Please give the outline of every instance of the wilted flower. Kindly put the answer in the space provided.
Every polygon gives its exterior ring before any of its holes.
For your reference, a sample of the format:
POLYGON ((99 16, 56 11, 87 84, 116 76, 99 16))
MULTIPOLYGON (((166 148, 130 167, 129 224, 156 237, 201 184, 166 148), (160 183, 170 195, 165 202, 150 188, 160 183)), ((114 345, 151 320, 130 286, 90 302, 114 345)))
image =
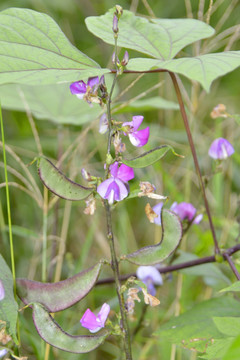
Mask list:
POLYGON ((140 182, 139 187, 140 185, 140 192, 138 194, 139 197, 147 196, 148 197, 154 199, 162 200, 168 198, 162 195, 156 194, 155 195, 156 187, 154 185, 149 182, 140 182))
POLYGON ((223 138, 218 138, 214 140, 211 145, 208 152, 209 156, 213 158, 214 159, 218 159, 222 160, 228 158, 226 157, 230 157, 234 152, 234 149, 230 142, 227 140, 223 138))
POLYGON ((106 113, 105 113, 100 117, 99 126, 99 133, 103 134, 107 132, 108 128, 108 121, 106 113))
POLYGON ((4 299, 5 295, 5 290, 2 282, 0 279, 0 301, 4 299))
POLYGON ((72 94, 76 95, 79 99, 83 99, 87 101, 87 102, 91 104, 92 102, 99 103, 100 103, 100 100, 97 93, 99 84, 99 78, 97 77, 92 77, 88 79, 87 84, 83 81, 79 81, 75 82, 70 85, 70 90, 72 94))
POLYGON ((115 149, 115 153, 117 154, 119 153, 123 153, 126 149, 125 143, 122 143, 122 141, 120 137, 119 132, 116 132, 114 135, 113 140, 113 144, 115 149))
POLYGON ((81 325, 86 328, 92 333, 94 333, 98 331, 105 326, 105 323, 109 314, 110 310, 110 306, 106 303, 104 303, 101 308, 97 316, 89 309, 86 310, 80 321, 81 325))
POLYGON ((111 177, 103 182, 97 187, 97 191, 101 197, 108 200, 109 204, 113 204, 114 201, 120 201, 127 197, 129 192, 128 187, 127 181, 128 181, 134 178, 134 172, 132 168, 127 166, 128 165, 122 164, 118 169, 118 162, 115 162, 109 167, 110 171, 111 177))
POLYGON ((197 211, 195 207, 190 203, 182 202, 178 204, 176 203, 178 202, 174 202, 171 207, 170 209, 179 216, 181 220, 185 220, 186 218, 190 223, 193 219, 193 223, 195 224, 199 224, 201 221, 203 217, 202 213, 195 217, 197 211))
POLYGON ((226 106, 223 104, 219 104, 215 107, 214 108, 210 114, 210 116, 214 119, 218 118, 219 117, 227 118, 226 117, 228 116, 226 112, 226 106))
POLYGON ((143 116, 133 116, 132 119, 134 119, 130 122, 127 122, 123 123, 124 131, 124 136, 128 135, 130 141, 133 145, 137 147, 141 147, 148 143, 149 135, 149 127, 146 128, 141 130, 138 130, 144 118, 143 116))
POLYGON ((156 204, 152 209, 157 216, 157 217, 154 218, 154 223, 157 225, 161 226, 161 211, 163 206, 163 202, 159 202, 161 203, 156 204))
POLYGON ((151 266, 139 266, 136 272, 136 274, 139 280, 141 280, 147 287, 148 292, 150 295, 155 296, 156 292, 154 285, 162 285, 163 283, 162 277, 158 270, 155 267, 151 266))
POLYGON ((93 215, 95 213, 96 207, 96 201, 94 197, 92 196, 90 196, 86 201, 85 199, 86 207, 84 210, 84 214, 89 215, 93 215))
POLYGON ((138 293, 140 290, 136 288, 129 288, 128 290, 126 304, 127 311, 129 315, 133 315, 135 306, 135 301, 141 302, 139 301, 141 301, 139 297, 138 298, 138 293))

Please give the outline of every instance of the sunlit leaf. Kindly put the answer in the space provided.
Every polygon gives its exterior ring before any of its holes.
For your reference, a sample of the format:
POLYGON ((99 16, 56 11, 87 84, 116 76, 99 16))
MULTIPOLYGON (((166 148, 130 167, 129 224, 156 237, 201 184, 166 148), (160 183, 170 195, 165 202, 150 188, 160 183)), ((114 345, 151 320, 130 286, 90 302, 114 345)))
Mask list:
POLYGON ((12 274, 8 266, 3 258, 0 253, 0 278, 1 286, 5 290, 1 290, 1 295, 4 291, 4 297, 0 301, 0 320, 6 322, 6 327, 7 331, 12 337, 15 343, 18 344, 18 341, 16 335, 16 326, 18 314, 18 306, 14 298, 13 289, 13 279, 12 274))
POLYGON ((219 77, 224 75, 232 71, 240 66, 240 51, 227 51, 225 52, 202 55, 195 57, 182 58, 178 59, 173 59, 168 61, 164 61, 153 59, 138 58, 136 59, 130 59, 127 69, 130 70, 147 71, 147 70, 159 68, 160 69, 165 69, 176 73, 181 74, 192 80, 198 81, 203 87, 208 92, 213 81, 219 77))
POLYGON ((223 360, 239 360, 240 348, 240 334, 239 336, 235 338, 231 345, 229 347, 227 351, 224 355, 222 359, 223 360))
MULTIPOLYGON (((139 51, 158 59, 167 60, 172 58, 182 49, 186 46, 198 40, 212 36, 214 33, 214 29, 205 23, 194 19, 153 19, 149 20, 142 17, 136 16, 130 11, 124 10, 118 24, 119 29, 118 40, 118 46, 139 51)), ((89 31, 107 43, 114 45, 114 38, 111 31, 112 27, 113 15, 114 9, 112 9, 104 15, 87 17, 85 21, 89 31)))
POLYGON ((73 353, 86 353, 91 351, 98 347, 106 338, 110 333, 104 329, 99 335, 75 336, 71 335, 62 330, 62 329, 55 321, 47 311, 41 304, 35 303, 33 306, 33 320, 38 333, 42 339, 51 345, 62 350, 73 353))
POLYGON ((89 196, 93 191, 95 189, 91 188, 85 187, 77 183, 76 183, 69 179, 59 170, 51 163, 51 161, 44 157, 40 157, 38 160, 38 173, 41 180, 46 187, 52 192, 56 195, 64 199, 73 201, 82 200, 89 196))
POLYGON ((240 317, 228 317, 222 316, 224 317, 214 317, 213 320, 217 327, 219 331, 225 335, 232 337, 236 337, 236 336, 240 335, 240 317))
POLYGON ((52 18, 45 14, 28 9, 15 8, 11 8, 0 12, 0 56, 1 60, 0 75, 0 84, 8 83, 37 84, 49 84, 58 83, 64 81, 74 81, 103 74, 109 71, 105 69, 101 69, 99 65, 72 45, 52 18))
POLYGON ((168 210, 163 209, 162 214, 162 238, 159 244, 144 247, 134 252, 121 258, 135 264, 140 265, 152 265, 160 262, 164 260, 172 254, 172 253, 178 246, 182 236, 182 228, 180 220, 176 214, 168 210))
POLYGON ((171 149, 173 149, 171 147, 167 145, 163 145, 142 154, 134 158, 128 160, 126 159, 122 159, 122 162, 126 165, 133 168, 143 168, 153 164, 159 160, 171 149))
POLYGON ((102 110, 98 103, 91 106, 86 102, 77 98, 76 96, 71 94, 69 88, 69 84, 60 84, 37 86, 33 86, 18 84, 6 84, 0 86, 0 96, 2 107, 5 109, 17 110, 26 112, 26 103, 33 115, 38 119, 45 119, 54 121, 55 123, 80 125, 86 122, 93 121, 97 118, 102 110))
POLYGON ((238 281, 234 283, 228 287, 221 290, 219 291, 222 292, 239 292, 240 290, 240 281, 238 281))
POLYGON ((62 281, 54 283, 44 283, 30 280, 26 279, 17 279, 17 289, 18 295, 25 304, 28 304, 32 302, 36 302, 40 303, 50 312, 56 312, 70 307, 79 301, 86 296, 93 287, 96 282, 99 275, 102 263, 99 263, 94 266, 90 268, 79 273, 72 277, 62 281))

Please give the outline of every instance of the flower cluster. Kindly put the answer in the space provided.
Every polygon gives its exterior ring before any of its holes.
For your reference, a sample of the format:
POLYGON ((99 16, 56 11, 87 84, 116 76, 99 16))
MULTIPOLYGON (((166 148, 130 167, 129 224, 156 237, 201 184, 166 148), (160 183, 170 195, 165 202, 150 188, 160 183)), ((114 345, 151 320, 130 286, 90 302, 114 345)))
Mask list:
POLYGON ((105 323, 109 314, 110 310, 110 306, 106 303, 104 303, 101 308, 98 314, 96 315, 89 309, 87 309, 80 320, 81 325, 86 328, 92 333, 94 333, 98 331, 105 326, 105 323))
POLYGON ((101 103, 100 99, 98 97, 98 90, 100 83, 104 81, 103 75, 99 81, 99 77, 93 77, 88 79, 87 84, 83 81, 79 81, 75 82, 70 85, 70 90, 72 94, 76 95, 79 99, 83 99, 87 101, 90 105, 92 102, 97 103, 101 103))

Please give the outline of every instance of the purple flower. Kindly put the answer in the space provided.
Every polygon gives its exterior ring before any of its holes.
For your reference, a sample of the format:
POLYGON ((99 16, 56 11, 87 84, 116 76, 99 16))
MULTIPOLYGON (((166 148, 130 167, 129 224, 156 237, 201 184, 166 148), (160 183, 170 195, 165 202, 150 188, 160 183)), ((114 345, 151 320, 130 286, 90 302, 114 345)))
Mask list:
POLYGON ((89 309, 86 310, 82 317, 80 321, 81 325, 86 328, 92 333, 94 333, 98 331, 105 326, 105 323, 109 314, 110 310, 110 306, 106 303, 104 303, 101 308, 97 316, 89 309))
POLYGON ((0 358, 4 357, 8 352, 8 350, 6 349, 1 349, 0 352, 0 358))
POLYGON ((209 156, 213 158, 214 159, 218 159, 222 160, 225 159, 230 156, 234 153, 234 149, 230 142, 227 140, 223 138, 218 138, 214 140, 211 145, 208 152, 209 156))
POLYGON ((123 127, 127 127, 127 130, 124 130, 124 135, 128 135, 130 141, 133 145, 137 147, 141 147, 148 143, 149 135, 149 127, 146 128, 141 130, 138 130, 144 118, 143 116, 133 116, 132 119, 134 119, 130 122, 127 122, 123 123, 123 127))
POLYGON ((134 178, 134 172, 132 168, 127 166, 128 165, 122 164, 118 169, 118 162, 116 162, 109 167, 111 176, 110 178, 104 181, 98 186, 97 191, 101 197, 108 200, 109 204, 113 204, 114 201, 120 201, 124 199, 124 198, 128 196, 128 185, 126 182, 134 178))
POLYGON ((87 85, 83 80, 75 82, 70 85, 70 89, 71 93, 75 95, 80 99, 85 99, 88 103, 95 102, 99 103, 99 100, 97 95, 97 91, 99 84, 99 78, 97 77, 88 78, 87 85))
POLYGON ((4 299, 5 295, 5 290, 2 282, 0 279, 0 301, 4 299))
POLYGON ((151 266, 141 266, 137 268, 136 274, 139 280, 140 280, 145 284, 146 284, 148 292, 150 295, 155 296, 156 292, 154 285, 162 285, 163 283, 162 277, 158 270, 155 267, 151 266))
POLYGON ((105 134, 107 132, 108 128, 108 122, 107 115, 105 113, 100 117, 99 126, 99 133, 101 134, 105 134))
POLYGON ((179 216, 181 220, 185 220, 186 218, 190 223, 193 219, 193 223, 195 224, 199 224, 201 221, 203 217, 202 213, 195 217, 197 211, 195 207, 190 203, 182 202, 178 204, 176 203, 178 202, 174 202, 171 207, 170 209, 179 216))

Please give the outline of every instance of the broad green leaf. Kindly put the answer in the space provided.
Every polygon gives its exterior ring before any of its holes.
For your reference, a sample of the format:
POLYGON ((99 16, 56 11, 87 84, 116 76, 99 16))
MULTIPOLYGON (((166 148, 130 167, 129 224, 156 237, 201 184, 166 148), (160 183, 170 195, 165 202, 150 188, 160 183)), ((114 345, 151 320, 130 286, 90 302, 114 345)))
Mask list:
MULTIPOLYGON (((122 113, 138 111, 149 111, 157 109, 175 110, 179 110, 179 105, 173 101, 167 100, 161 97, 151 97, 153 98, 149 98, 135 101, 130 103, 125 105, 127 106, 123 106, 123 104, 119 104, 119 103, 114 106, 112 110, 112 113, 122 113)), ((1 87, 0 90, 1 92, 1 87)))
POLYGON ((177 344, 182 344, 186 347, 193 348, 195 343, 198 338, 202 342, 202 346, 208 346, 212 340, 224 338, 224 336, 218 329, 213 319, 215 317, 230 317, 240 316, 240 311, 239 302, 232 298, 224 296, 225 297, 215 298, 199 303, 189 310, 179 316, 172 319, 160 327, 160 329, 154 335, 160 335, 162 340, 177 344))
POLYGON ((170 149, 173 151, 172 147, 168 145, 164 145, 155 148, 136 157, 128 160, 126 159, 122 159, 122 162, 126 165, 133 168, 143 168, 153 164, 162 158, 170 149))
POLYGON ((57 312, 65 309, 70 307, 79 301, 86 296, 93 287, 96 282, 99 275, 102 264, 103 263, 99 263, 94 266, 77 274, 72 277, 62 281, 54 283, 45 283, 33 281, 26 279, 17 279, 17 291, 18 295, 25 304, 28 304, 32 302, 36 302, 40 303, 50 312, 57 312))
POLYGON ((138 59, 130 59, 127 69, 130 70, 147 71, 153 69, 165 69, 169 71, 184 75, 191 80, 198 81, 203 87, 208 92, 212 83, 215 79, 228 73, 240 66, 240 51, 227 51, 220 53, 215 53, 186 58, 174 59, 167 61, 162 61, 154 59, 136 58, 138 59))
POLYGON ((51 163, 51 161, 44 157, 40 157, 38 160, 38 173, 41 180, 46 187, 52 192, 56 195, 64 199, 73 201, 82 200, 89 196, 93 191, 95 189, 91 188, 85 187, 77 183, 76 183, 69 179, 59 170, 51 163))
POLYGON ((240 317, 214 317, 213 320, 217 327, 220 332, 230 337, 235 337, 239 335, 240 335, 240 317))
POLYGON ((55 123, 80 125, 86 122, 95 120, 99 115, 102 110, 98 104, 93 104, 91 106, 86 102, 77 98, 76 96, 71 94, 69 88, 69 84, 60 84, 37 86, 33 86, 17 84, 6 84, 0 86, 0 96, 2 107, 5 109, 17 110, 26 112, 26 107, 22 98, 24 98, 33 115, 38 119, 45 119, 54 121, 55 123))
POLYGON ((239 360, 240 348, 240 334, 232 343, 225 354, 221 360, 239 360))
POLYGON ((133 253, 123 256, 122 259, 126 260, 132 263, 139 265, 152 265, 161 262, 170 256, 172 253, 178 246, 182 236, 182 228, 180 220, 176 214, 168 210, 163 209, 162 214, 162 239, 157 245, 147 246, 138 250, 133 253))
POLYGON ((14 298, 13 289, 13 279, 12 274, 8 266, 3 258, 0 253, 0 278, 1 286, 3 286, 5 295, 3 299, 0 302, 0 320, 6 322, 6 328, 7 332, 11 335, 15 343, 18 344, 16 333, 16 326, 18 314, 18 306, 14 298))
MULTIPOLYGON (((214 29, 208 25, 200 21, 192 19, 155 19, 149 20, 142 17, 136 16, 130 11, 124 10, 118 24, 119 29, 118 40, 118 46, 135 50, 140 52, 162 60, 167 60, 172 58, 182 49, 186 46, 198 40, 212 36, 214 33, 214 29)), ((114 45, 114 38, 111 30, 112 26, 114 8, 110 10, 104 15, 98 17, 94 16, 86 18, 86 24, 89 31, 107 43, 114 45)))
MULTIPOLYGON (((199 357, 200 359, 213 360, 222 360, 224 356, 227 352, 229 347, 230 347, 234 340, 234 338, 230 337, 226 338, 218 339, 214 339, 214 343, 213 341, 207 344, 204 350, 207 352, 203 355, 199 357)), ((232 360, 231 356, 230 358, 225 359, 227 360, 232 360)))
POLYGON ((239 292, 240 290, 240 281, 238 281, 234 283, 228 287, 221 290, 219 291, 222 292, 239 292))
POLYGON ((234 114, 230 116, 233 118, 239 125, 240 123, 240 114, 234 114))
POLYGON ((69 81, 74 81, 104 74, 110 70, 101 69, 99 65, 72 45, 52 18, 45 14, 28 9, 15 8, 11 8, 0 12, 0 55, 1 59, 0 76, 0 84, 9 83, 34 84, 50 84, 69 81))
POLYGON ((33 306, 33 320, 38 333, 43 340, 53 346, 62 350, 73 353, 86 353, 91 351, 98 347, 106 338, 109 334, 109 332, 105 330, 98 335, 76 336, 71 335, 62 330, 62 329, 55 321, 47 311, 41 304, 35 303, 31 306, 33 306))

